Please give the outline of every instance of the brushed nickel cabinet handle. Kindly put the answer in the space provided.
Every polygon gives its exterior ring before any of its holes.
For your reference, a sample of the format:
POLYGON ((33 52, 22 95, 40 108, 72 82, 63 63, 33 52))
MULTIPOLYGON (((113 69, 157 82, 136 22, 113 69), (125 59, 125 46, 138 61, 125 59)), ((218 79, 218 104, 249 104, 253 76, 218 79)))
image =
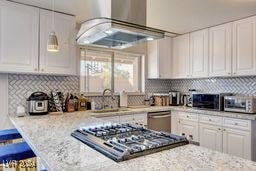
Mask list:
POLYGON ((35 71, 37 71, 36 67, 34 70, 35 71))

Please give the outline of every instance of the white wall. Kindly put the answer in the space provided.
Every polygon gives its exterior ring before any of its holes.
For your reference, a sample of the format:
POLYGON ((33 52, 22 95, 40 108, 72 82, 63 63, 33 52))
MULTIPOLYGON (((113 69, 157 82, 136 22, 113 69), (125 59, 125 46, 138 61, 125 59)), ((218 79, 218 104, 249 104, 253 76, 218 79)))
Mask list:
POLYGON ((0 129, 10 128, 13 127, 9 120, 8 115, 8 74, 0 74, 0 129))

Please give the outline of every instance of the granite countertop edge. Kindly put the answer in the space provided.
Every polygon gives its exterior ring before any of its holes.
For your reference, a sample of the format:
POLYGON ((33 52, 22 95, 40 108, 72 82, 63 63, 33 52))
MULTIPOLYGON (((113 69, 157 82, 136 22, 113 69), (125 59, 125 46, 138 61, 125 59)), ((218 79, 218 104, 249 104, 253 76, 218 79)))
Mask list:
POLYGON ((128 110, 129 111, 123 111, 104 113, 95 113, 91 112, 90 114, 92 117, 96 117, 98 118, 102 117, 115 116, 127 115, 144 113, 153 112, 168 111, 166 110, 175 111, 180 111, 199 114, 211 115, 214 116, 227 117, 239 119, 254 120, 256 120, 256 114, 239 113, 233 112, 217 111, 205 110, 197 109, 189 107, 179 106, 151 106, 153 107, 137 108, 138 109, 132 108, 124 108, 128 110))

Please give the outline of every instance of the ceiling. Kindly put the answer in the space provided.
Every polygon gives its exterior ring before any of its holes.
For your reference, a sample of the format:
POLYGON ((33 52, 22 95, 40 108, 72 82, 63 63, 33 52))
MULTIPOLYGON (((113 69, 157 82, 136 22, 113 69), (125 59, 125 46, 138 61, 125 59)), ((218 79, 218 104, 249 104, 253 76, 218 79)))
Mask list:
MULTIPOLYGON (((147 0, 147 25, 153 27, 182 34, 185 33, 204 28, 235 20, 249 16, 256 15, 256 0, 147 0)), ((88 13, 92 13, 93 9, 91 3, 94 0, 55 0, 55 10, 76 15, 77 22, 79 23, 93 16, 88 16, 88 13)), ((52 0, 16 0, 16 1, 51 9, 52 0)), ((107 0, 102 0, 103 3, 107 0)))

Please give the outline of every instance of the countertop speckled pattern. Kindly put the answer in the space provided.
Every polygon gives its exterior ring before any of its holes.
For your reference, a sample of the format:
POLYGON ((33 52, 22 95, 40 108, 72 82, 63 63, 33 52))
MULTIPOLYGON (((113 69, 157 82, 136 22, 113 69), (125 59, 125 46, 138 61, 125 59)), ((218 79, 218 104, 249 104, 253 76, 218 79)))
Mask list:
MULTIPOLYGON (((105 121, 91 117, 89 112, 78 112, 74 113, 69 113, 61 115, 31 116, 27 116, 19 118, 11 115, 10 118, 16 128, 19 130, 23 137, 31 147, 36 154, 41 158, 42 162, 48 170, 57 171, 70 171, 99 170, 208 170, 206 171, 213 170, 240 170, 251 171, 256 170, 256 162, 254 162, 225 154, 209 150, 205 148, 192 145, 187 145, 137 158, 130 160, 118 163, 115 162, 70 136, 70 133, 81 125, 85 124, 102 123, 105 121)), ((155 110, 166 110, 163 108, 157 108, 156 106, 155 110)), ((143 109, 137 109, 142 111, 143 109)))
POLYGON ((135 113, 143 113, 160 111, 164 111, 168 110, 175 111, 181 111, 195 113, 200 114, 213 115, 218 116, 235 118, 242 119, 252 120, 256 120, 256 114, 237 113, 233 112, 216 111, 204 110, 196 109, 188 107, 180 106, 160 106, 162 107, 155 106, 151 106, 153 107, 137 108, 138 109, 133 108, 129 108, 127 109, 128 111, 113 112, 107 113, 92 113, 91 116, 100 117, 106 116, 121 115, 127 115, 135 113))

